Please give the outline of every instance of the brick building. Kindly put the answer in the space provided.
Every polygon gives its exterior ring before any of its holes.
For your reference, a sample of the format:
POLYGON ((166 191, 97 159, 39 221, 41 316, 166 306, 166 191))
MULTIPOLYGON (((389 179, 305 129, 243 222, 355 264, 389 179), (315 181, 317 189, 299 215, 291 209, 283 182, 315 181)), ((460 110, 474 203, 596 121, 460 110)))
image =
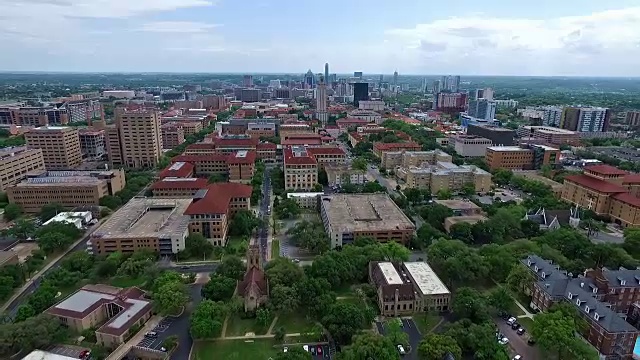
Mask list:
POLYGON ((513 170, 527 170, 540 169, 546 165, 554 167, 559 163, 560 157, 560 151, 559 149, 543 145, 524 145, 520 146, 491 146, 486 149, 485 160, 491 170, 499 169, 503 168, 513 170))
POLYGON ((71 170, 81 164, 82 160, 82 156, 78 130, 76 128, 55 126, 45 126, 33 129, 25 134, 26 143, 29 148, 41 149, 43 154, 45 166, 47 170, 71 170))

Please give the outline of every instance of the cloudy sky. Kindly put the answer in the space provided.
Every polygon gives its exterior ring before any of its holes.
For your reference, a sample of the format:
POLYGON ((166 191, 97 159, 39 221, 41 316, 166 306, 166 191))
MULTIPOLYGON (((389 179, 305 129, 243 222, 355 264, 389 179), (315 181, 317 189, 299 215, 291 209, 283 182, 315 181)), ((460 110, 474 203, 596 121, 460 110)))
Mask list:
POLYGON ((538 0, 534 1, 486 0, 429 1, 425 0, 36 0, 0 0, 0 71, 117 71, 234 72, 246 73, 269 72, 305 73, 308 68, 321 72, 326 61, 332 72, 345 73, 361 70, 367 73, 391 73, 396 69, 402 74, 523 75, 640 76, 640 2, 636 0, 538 0))

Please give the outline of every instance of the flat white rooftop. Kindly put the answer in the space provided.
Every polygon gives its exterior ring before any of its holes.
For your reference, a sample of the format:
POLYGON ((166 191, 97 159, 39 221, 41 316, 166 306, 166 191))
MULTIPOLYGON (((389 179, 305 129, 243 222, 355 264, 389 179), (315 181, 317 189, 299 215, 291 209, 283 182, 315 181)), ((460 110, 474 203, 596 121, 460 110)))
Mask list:
POLYGON ((450 292, 430 266, 425 262, 407 262, 403 264, 424 296, 425 295, 449 294, 450 292))
POLYGON ((40 350, 34 350, 26 356, 21 359, 24 360, 65 360, 78 359, 71 357, 65 356, 44 351, 40 350))
POLYGON ((385 278, 385 281, 390 285, 396 285, 403 284, 402 278, 395 268, 392 263, 388 262, 382 262, 377 264, 385 278))

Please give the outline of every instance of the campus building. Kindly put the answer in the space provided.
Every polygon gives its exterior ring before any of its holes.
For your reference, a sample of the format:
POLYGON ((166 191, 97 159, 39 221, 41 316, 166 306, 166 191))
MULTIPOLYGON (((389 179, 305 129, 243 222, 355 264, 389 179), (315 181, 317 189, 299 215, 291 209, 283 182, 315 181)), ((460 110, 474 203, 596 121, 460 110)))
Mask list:
POLYGON ((391 316, 395 317, 411 315, 417 312, 441 312, 449 310, 451 299, 451 293, 430 266, 425 262, 406 262, 402 263, 384 262, 370 262, 368 271, 370 283, 376 288, 378 305, 380 312, 383 316, 391 316))
POLYGON ((115 252, 130 253, 143 249, 148 249, 164 256, 175 254, 185 248, 185 240, 189 233, 189 216, 183 214, 191 203, 191 199, 178 198, 174 199, 152 198, 133 198, 108 218, 96 231, 92 233, 89 242, 89 250, 94 254, 101 255, 115 252))
POLYGON ((82 156, 78 130, 76 128, 56 126, 43 126, 31 130, 25 134, 26 145, 30 148, 41 149, 44 159, 45 166, 47 170, 71 170, 82 163, 82 156))
POLYGON ((97 328, 95 332, 97 344, 108 349, 114 349, 125 342, 136 331, 141 328, 152 315, 153 304, 144 297, 145 292, 136 287, 124 289, 101 284, 96 285, 86 285, 63 300, 47 309, 45 313, 56 318, 75 333, 80 333, 85 330, 97 328))
POLYGON ((250 210, 250 200, 252 191, 252 187, 249 185, 230 183, 215 183, 197 192, 193 199, 193 202, 185 209, 184 213, 189 219, 189 232, 192 233, 200 234, 216 246, 224 246, 227 242, 228 227, 232 217, 240 210, 250 210))
POLYGON ((445 162, 452 162, 452 156, 441 150, 423 151, 406 151, 402 150, 400 151, 386 151, 382 152, 381 160, 381 164, 380 166, 386 169, 393 170, 399 167, 407 168, 413 166, 418 167, 425 163, 433 165, 440 161, 445 162))
POLYGON ((284 168, 285 190, 304 191, 310 191, 318 182, 318 164, 314 156, 305 147, 299 146, 295 146, 293 147, 288 147, 283 150, 284 158, 284 168))
POLYGON ((580 316, 588 325, 580 334, 594 347, 598 350, 601 359, 631 359, 635 343, 640 331, 625 320, 640 299, 640 270, 620 268, 614 270, 605 268, 587 269, 584 274, 576 277, 561 268, 550 260, 543 259, 536 255, 530 255, 521 260, 521 265, 527 268, 535 279, 530 291, 532 299, 530 307, 544 311, 548 310, 553 304, 563 301, 572 305, 580 316))
POLYGON ((181 144, 185 142, 185 133, 183 127, 174 123, 161 125, 162 143, 162 149, 171 149, 176 147, 181 144))
POLYGON ((79 129, 79 137, 81 153, 83 158, 93 159, 100 158, 106 155, 105 132, 103 129, 79 129))
POLYGON ((42 171, 38 173, 29 174, 27 178, 17 184, 6 187, 9 202, 20 206, 24 212, 32 214, 40 212, 43 206, 52 203, 56 203, 68 208, 91 205, 99 205, 100 198, 109 195, 113 195, 123 189, 125 185, 125 174, 123 170, 113 169, 115 170, 89 171, 42 171))
POLYGON ((466 186, 471 186, 476 193, 484 193, 490 191, 492 183, 490 173, 476 166, 470 165, 456 165, 450 162, 444 162, 438 161, 433 165, 424 162, 419 168, 414 166, 397 168, 395 172, 398 178, 404 180, 408 188, 413 188, 430 189, 432 194, 436 194, 440 191, 449 191, 453 192, 462 191, 466 186))
POLYGON ((524 145, 520 146, 491 146, 486 149, 485 161, 491 170, 499 169, 522 170, 529 170, 540 169, 546 165, 554 167, 559 163, 560 157, 560 151, 559 149, 543 145, 524 145))
POLYGON ((366 182, 366 172, 361 170, 355 169, 348 165, 344 164, 328 164, 324 166, 327 173, 328 181, 328 186, 341 186, 347 184, 354 184, 361 185, 366 182))
POLYGON ((561 145, 565 144, 576 145, 580 143, 580 135, 578 132, 547 126, 520 126, 517 131, 517 135, 521 138, 529 138, 538 139, 547 144, 556 145, 561 145))
POLYGON ((158 198, 193 198, 197 192, 207 187, 208 183, 207 179, 201 178, 178 178, 166 177, 152 184, 148 189, 152 192, 152 196, 158 198))
POLYGON ((161 172, 161 176, 166 176, 170 173, 170 169, 186 166, 185 171, 174 170, 175 173, 188 172, 188 176, 181 176, 173 175, 179 177, 189 177, 194 175, 198 177, 208 177, 212 175, 221 175, 227 177, 229 181, 234 182, 246 183, 250 182, 255 170, 255 162, 257 158, 256 151, 251 151, 242 150, 232 153, 224 153, 192 154, 180 155, 172 158, 173 164, 161 172), (177 164, 189 164, 187 165, 175 165, 177 164))
POLYGON ((516 133, 514 130, 501 127, 497 126, 477 124, 470 124, 467 128, 467 135, 474 135, 483 138, 491 140, 492 145, 510 146, 515 144, 514 137, 515 139, 516 133))
POLYGON ((146 108, 139 106, 133 106, 129 107, 118 107, 115 111, 115 125, 107 127, 106 132, 109 161, 112 167, 145 168, 151 168, 156 166, 162 154, 162 133, 160 125, 160 114, 155 108, 146 108))
POLYGON ((450 141, 453 141, 453 145, 455 150, 457 154, 463 157, 484 157, 486 153, 487 148, 492 145, 492 141, 489 139, 473 135, 455 135, 457 136, 452 136, 450 141))
POLYGON ((16 184, 26 178, 29 173, 45 170, 43 154, 41 149, 32 149, 25 147, 11 147, 9 148, 0 149, 0 191, 5 192, 8 186, 16 184))
POLYGON ((565 178, 562 194, 562 199, 578 206, 592 211, 599 215, 610 217, 612 221, 623 227, 635 227, 640 226, 640 199, 637 195, 640 184, 640 177, 636 174, 630 174, 624 171, 608 165, 593 165, 585 167, 583 173, 578 175, 570 175, 565 178))
POLYGON ((337 194, 322 196, 320 202, 320 212, 326 233, 328 234, 331 242, 331 248, 353 243, 357 237, 371 237, 380 242, 395 241, 405 244, 409 242, 416 228, 413 223, 391 199, 387 194, 381 193, 373 194, 337 194))
POLYGON ((411 142, 393 143, 389 143, 375 142, 373 145, 373 153, 379 158, 381 158, 384 152, 395 151, 419 151, 423 148, 417 143, 410 141, 411 142))

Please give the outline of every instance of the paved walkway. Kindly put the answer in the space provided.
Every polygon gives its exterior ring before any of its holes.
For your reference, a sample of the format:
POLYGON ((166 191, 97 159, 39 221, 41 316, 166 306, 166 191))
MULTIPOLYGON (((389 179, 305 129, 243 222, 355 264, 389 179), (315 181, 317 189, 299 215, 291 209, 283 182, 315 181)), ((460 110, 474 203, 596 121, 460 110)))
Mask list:
POLYGON ((517 316, 517 318, 526 318, 533 319, 535 315, 535 314, 532 313, 528 311, 528 309, 524 306, 515 298, 513 298, 515 304, 526 314, 517 316))
POLYGON ((279 317, 280 316, 276 315, 273 320, 267 332, 268 335, 271 335, 276 324, 277 324, 277 319, 278 321, 279 317))
POLYGON ((152 317, 151 317, 139 331, 137 334, 136 334, 125 343, 121 345, 104 360, 120 360, 129 352, 132 347, 136 345, 144 338, 144 334, 156 327, 160 322, 164 318, 157 315, 152 317))
MULTIPOLYGON (((231 340, 252 339, 259 339, 272 338, 276 336, 273 334, 268 334, 264 335, 260 335, 238 336, 234 336, 216 339, 219 340, 231 340)), ((284 335, 286 336, 284 337, 298 337, 304 335, 300 333, 289 333, 284 335)))

